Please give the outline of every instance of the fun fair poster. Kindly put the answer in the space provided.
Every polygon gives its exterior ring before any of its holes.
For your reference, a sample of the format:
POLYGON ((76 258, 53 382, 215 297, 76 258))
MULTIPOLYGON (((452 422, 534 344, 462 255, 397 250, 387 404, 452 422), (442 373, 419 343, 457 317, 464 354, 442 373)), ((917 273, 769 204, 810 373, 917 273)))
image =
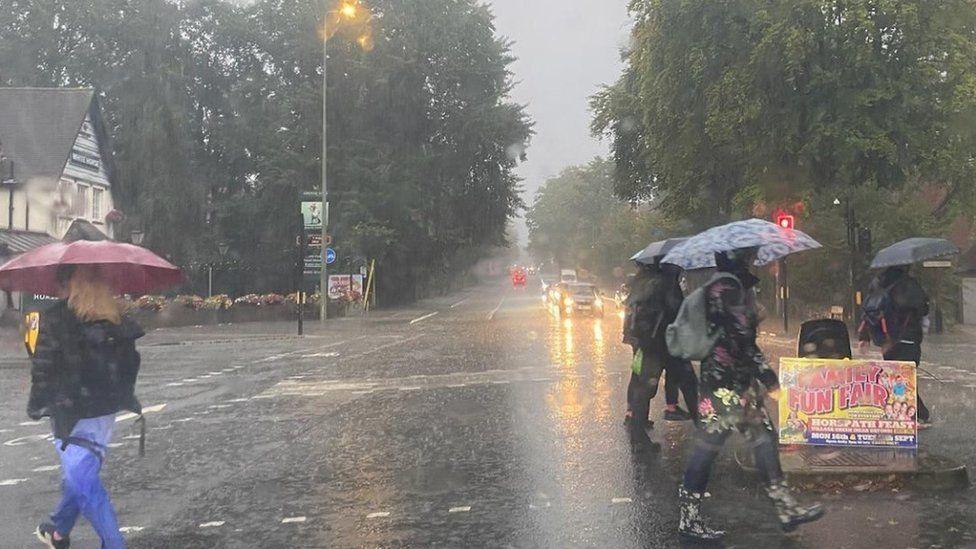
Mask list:
POLYGON ((916 373, 914 363, 873 360, 839 360, 782 358, 780 362, 779 439, 781 444, 800 444, 838 446, 917 447, 916 400, 916 373))

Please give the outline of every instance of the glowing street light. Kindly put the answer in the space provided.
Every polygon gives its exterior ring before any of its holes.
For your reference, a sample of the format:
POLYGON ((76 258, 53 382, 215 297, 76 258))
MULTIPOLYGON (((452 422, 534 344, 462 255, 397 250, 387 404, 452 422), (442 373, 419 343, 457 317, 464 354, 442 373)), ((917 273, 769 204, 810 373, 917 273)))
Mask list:
MULTIPOLYGON (((323 209, 322 236, 323 243, 329 241, 329 202, 327 176, 327 67, 329 38, 337 31, 343 22, 347 22, 359 30, 358 44, 365 51, 370 51, 373 47, 373 39, 368 27, 371 17, 369 10, 361 4, 361 0, 339 0, 337 7, 326 14, 322 47, 322 96, 321 185, 323 209)), ((320 276, 320 319, 324 323, 328 317, 328 263, 323 260, 320 276)))
POLYGON ((357 18, 359 10, 357 4, 353 2, 343 2, 339 10, 340 15, 345 18, 351 20, 357 18))

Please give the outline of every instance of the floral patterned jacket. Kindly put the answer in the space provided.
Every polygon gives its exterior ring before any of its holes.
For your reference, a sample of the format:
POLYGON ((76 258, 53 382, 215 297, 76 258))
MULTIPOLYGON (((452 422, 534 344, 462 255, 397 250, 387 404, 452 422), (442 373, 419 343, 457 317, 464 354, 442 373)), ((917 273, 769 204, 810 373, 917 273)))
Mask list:
POLYGON ((777 374, 768 364, 756 341, 759 320, 753 290, 744 288, 735 278, 724 277, 714 281, 706 288, 707 296, 706 310, 708 319, 713 326, 721 328, 722 332, 710 356, 701 363, 701 382, 704 390, 711 392, 721 388, 731 389, 739 394, 745 393, 757 379, 768 391, 779 386, 777 374))

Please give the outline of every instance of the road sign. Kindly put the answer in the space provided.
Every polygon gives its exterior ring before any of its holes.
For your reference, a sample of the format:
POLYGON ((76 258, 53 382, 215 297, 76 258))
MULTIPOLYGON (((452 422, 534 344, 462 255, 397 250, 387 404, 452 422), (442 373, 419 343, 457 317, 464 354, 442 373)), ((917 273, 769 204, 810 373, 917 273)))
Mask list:
POLYGON ((324 216, 323 217, 322 205, 321 201, 316 202, 304 201, 301 204, 301 210, 304 226, 306 230, 321 230, 324 216))
POLYGON ((307 238, 308 238, 308 246, 320 248, 322 247, 323 239, 321 234, 309 234, 307 238))
POLYGON ((331 248, 326 248, 325 253, 326 264, 330 265, 336 262, 337 256, 336 252, 331 248))
POLYGON ((942 260, 940 261, 927 261, 923 262, 923 268, 952 268, 952 262, 947 260, 942 260))

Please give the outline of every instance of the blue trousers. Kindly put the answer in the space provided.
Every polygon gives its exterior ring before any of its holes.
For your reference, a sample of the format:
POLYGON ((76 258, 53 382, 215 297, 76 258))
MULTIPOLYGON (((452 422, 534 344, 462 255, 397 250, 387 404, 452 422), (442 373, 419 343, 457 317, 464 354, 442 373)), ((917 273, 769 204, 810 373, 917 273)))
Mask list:
POLYGON ((71 532, 80 514, 88 520, 101 540, 103 549, 125 549, 125 543, 121 534, 113 506, 99 476, 100 470, 107 453, 107 446, 110 441, 115 422, 115 414, 95 418, 81 419, 73 430, 70 438, 72 442, 62 451, 62 440, 55 439, 54 444, 61 460, 62 498, 50 517, 59 535, 66 536, 71 532))

